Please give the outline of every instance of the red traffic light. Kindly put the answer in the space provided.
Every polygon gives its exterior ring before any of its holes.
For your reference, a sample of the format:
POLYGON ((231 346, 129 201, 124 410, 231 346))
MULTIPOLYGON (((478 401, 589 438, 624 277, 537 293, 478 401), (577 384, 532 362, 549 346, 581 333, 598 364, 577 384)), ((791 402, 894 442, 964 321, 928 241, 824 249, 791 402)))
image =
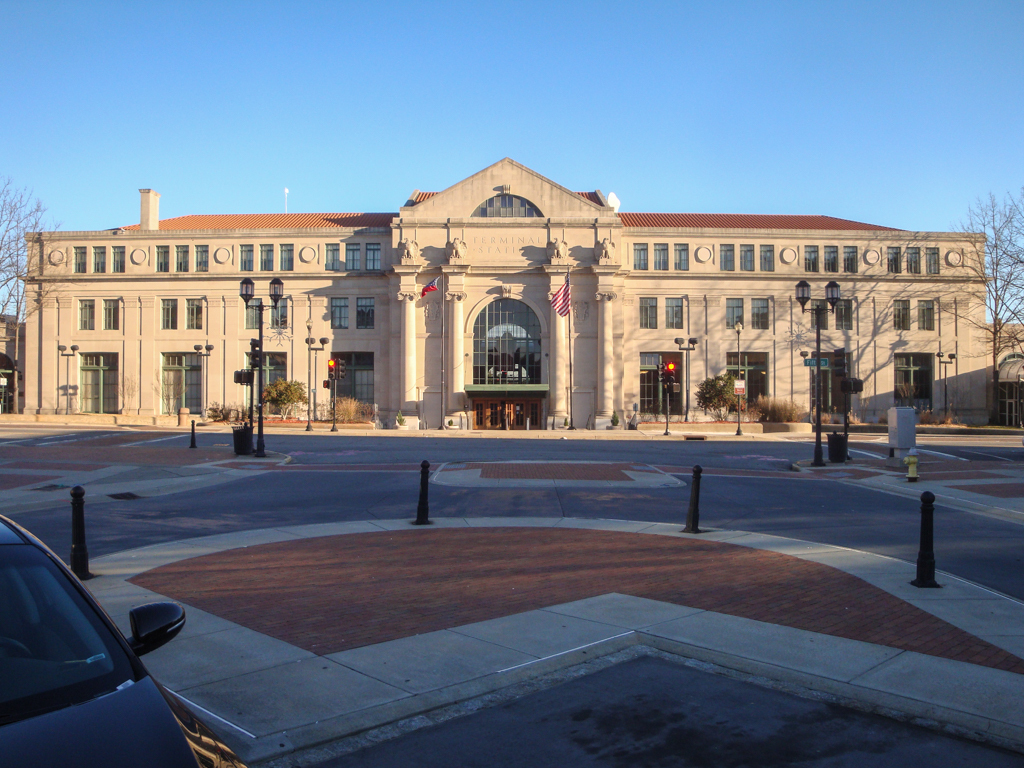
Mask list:
POLYGON ((328 376, 329 380, 336 380, 337 360, 334 358, 329 358, 327 362, 328 362, 328 376))
POLYGON ((670 373, 674 372, 676 368, 676 364, 673 362, 669 362, 665 364, 665 366, 666 372, 670 373))

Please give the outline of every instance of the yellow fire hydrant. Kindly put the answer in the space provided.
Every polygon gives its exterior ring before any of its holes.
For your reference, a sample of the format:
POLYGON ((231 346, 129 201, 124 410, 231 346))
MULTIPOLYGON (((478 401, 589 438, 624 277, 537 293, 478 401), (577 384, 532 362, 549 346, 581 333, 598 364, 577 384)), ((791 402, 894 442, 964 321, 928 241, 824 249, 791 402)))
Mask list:
POLYGON ((919 460, 916 452, 912 449, 909 455, 904 458, 903 463, 908 466, 907 479, 908 482, 917 482, 919 478, 918 471, 918 464, 919 460))

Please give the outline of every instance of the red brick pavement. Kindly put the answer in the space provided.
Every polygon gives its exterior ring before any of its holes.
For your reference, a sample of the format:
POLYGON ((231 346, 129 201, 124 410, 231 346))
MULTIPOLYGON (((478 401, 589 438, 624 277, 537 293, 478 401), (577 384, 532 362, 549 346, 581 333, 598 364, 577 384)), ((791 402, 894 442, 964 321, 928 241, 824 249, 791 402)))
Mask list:
POLYGON ((412 530, 326 537, 249 547, 177 562, 136 576, 131 582, 321 655, 613 592, 668 602, 1024 673, 1024 661, 855 577, 827 566, 776 553, 711 541, 603 531, 534 528, 412 530))
MULTIPOLYGON (((1008 482, 1006 483, 990 483, 971 485, 950 485, 949 488, 1000 498, 1020 498, 1024 497, 1024 484, 1008 482)), ((922 479, 932 479, 929 477, 922 479)))
POLYGON ((0 490, 8 490, 21 487, 21 486, 34 485, 46 481, 53 481, 55 478, 55 473, 51 473, 46 475, 32 475, 18 474, 16 475, 0 474, 0 490))

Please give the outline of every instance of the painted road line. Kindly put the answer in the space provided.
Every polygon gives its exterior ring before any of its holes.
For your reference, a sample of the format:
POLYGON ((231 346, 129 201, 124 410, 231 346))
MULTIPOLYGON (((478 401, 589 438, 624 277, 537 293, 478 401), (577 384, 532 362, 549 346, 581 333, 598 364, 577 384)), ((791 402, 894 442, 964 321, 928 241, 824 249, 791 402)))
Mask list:
POLYGON ((963 448, 964 452, 971 453, 996 459, 1004 461, 1011 461, 1011 459, 1004 457, 979 451, 974 451, 963 448))
POLYGON ((137 446, 169 440, 187 437, 187 434, 177 434, 169 437, 160 438, 124 444, 118 447, 124 448, 137 446))
POLYGON ((871 452, 858 449, 848 448, 848 453, 857 453, 876 458, 883 459, 887 457, 882 454, 878 454, 871 452))
POLYGON ((921 453, 925 453, 942 457, 964 461, 971 461, 968 459, 950 454, 940 452, 921 448, 916 449, 921 453))

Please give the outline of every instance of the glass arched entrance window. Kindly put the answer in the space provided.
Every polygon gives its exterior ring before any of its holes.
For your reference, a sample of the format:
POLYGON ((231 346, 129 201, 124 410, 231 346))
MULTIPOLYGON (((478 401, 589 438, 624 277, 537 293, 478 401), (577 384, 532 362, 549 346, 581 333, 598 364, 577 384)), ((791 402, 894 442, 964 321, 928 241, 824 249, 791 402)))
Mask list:
POLYGON ((530 202, 524 198, 515 195, 504 194, 493 197, 483 202, 473 213, 473 217, 504 218, 541 217, 539 210, 530 202))
POLYGON ((474 324, 473 383, 483 385, 520 385, 541 383, 541 334, 540 323, 536 315, 528 305, 520 301, 511 299, 499 299, 490 303, 478 316, 474 324))

